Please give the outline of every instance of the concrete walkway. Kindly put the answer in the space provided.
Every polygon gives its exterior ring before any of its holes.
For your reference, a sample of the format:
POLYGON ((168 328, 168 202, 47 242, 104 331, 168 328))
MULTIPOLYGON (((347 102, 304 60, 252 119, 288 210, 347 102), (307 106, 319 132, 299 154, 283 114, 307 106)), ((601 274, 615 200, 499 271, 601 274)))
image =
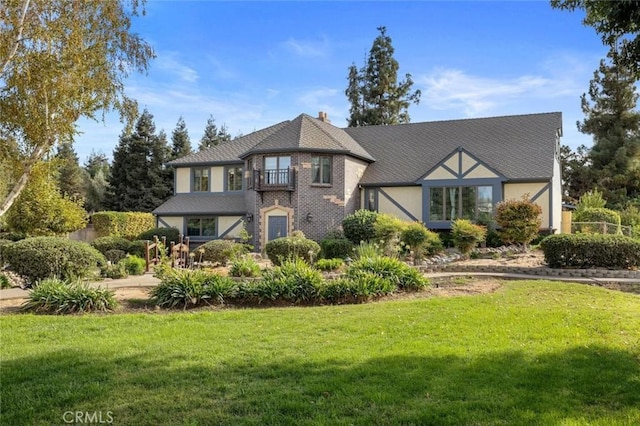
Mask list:
MULTIPOLYGON (((99 281, 89 283, 91 286, 111 289, 124 288, 152 287, 157 285, 160 281, 159 279, 154 277, 152 273, 145 273, 144 275, 138 276, 130 276, 126 278, 118 279, 106 279, 99 281)), ((23 299, 28 296, 28 290, 24 290, 19 288, 8 289, 0 290, 0 300, 23 299)))

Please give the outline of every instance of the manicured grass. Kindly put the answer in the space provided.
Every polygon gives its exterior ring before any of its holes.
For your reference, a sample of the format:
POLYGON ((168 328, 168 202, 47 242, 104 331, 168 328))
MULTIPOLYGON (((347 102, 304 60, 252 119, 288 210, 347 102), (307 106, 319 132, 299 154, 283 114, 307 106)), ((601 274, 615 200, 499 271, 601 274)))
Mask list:
POLYGON ((114 424, 156 425, 255 424, 452 424, 632 425, 640 423, 640 296, 581 285, 539 281, 507 283, 496 293, 470 297, 418 299, 357 305, 301 308, 230 310, 149 314, 61 316, 9 315, 0 316, 1 344, 1 424, 63 424, 64 411, 111 412, 114 424))

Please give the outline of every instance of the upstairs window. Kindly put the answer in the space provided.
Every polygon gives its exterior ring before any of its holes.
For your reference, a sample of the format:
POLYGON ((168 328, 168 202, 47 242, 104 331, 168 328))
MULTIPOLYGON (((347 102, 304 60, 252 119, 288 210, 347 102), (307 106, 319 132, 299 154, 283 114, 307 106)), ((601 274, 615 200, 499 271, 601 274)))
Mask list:
POLYGON ((209 175, 210 171, 209 168, 193 168, 193 173, 192 192, 209 192, 209 175))
POLYGON ((327 185, 331 184, 331 157, 327 156, 316 156, 312 158, 312 183, 315 184, 327 185))
POLYGON ((243 186, 243 170, 242 166, 233 166, 227 168, 226 179, 226 191, 241 191, 243 186))
POLYGON ((289 171, 291 167, 291 156, 267 156, 264 159, 265 168, 264 173, 265 183, 271 185, 285 185, 289 184, 289 171))

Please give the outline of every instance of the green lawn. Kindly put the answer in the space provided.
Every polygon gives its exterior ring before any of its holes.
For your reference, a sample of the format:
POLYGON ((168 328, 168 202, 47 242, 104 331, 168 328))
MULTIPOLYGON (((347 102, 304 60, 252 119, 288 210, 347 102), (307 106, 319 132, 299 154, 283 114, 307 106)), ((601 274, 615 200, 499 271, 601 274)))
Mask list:
POLYGON ((109 412, 114 424, 138 425, 281 424, 452 424, 631 425, 640 423, 640 296, 581 285, 538 281, 507 282, 497 293, 468 297, 418 299, 355 305, 305 308, 253 309, 145 314, 66 316, 4 315, 0 317, 1 365, 1 425, 62 424, 65 411, 109 412))

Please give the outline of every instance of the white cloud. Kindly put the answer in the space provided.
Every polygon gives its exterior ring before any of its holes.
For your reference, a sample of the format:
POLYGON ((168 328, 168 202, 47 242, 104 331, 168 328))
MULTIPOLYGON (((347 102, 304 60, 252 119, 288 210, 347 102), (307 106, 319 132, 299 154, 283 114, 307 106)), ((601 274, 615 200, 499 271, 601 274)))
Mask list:
POLYGON ((342 91, 337 89, 329 88, 316 88, 304 92, 297 97, 296 103, 304 108, 305 112, 312 114, 321 111, 328 113, 330 118, 335 116, 342 115, 344 111, 343 104, 344 103, 342 91))
POLYGON ((196 70, 180 62, 177 58, 178 54, 174 52, 164 52, 159 54, 155 62, 154 61, 154 66, 176 76, 182 81, 190 83, 194 83, 200 78, 196 70))
POLYGON ((289 51, 298 56, 307 57, 324 57, 328 55, 329 51, 329 43, 326 37, 323 37, 320 41, 302 40, 291 38, 281 44, 289 51))
POLYGON ((417 78, 416 85, 422 89, 422 97, 421 102, 436 110, 456 109, 461 111, 465 116, 470 117, 489 114, 509 103, 519 103, 526 99, 552 99, 575 95, 579 90, 570 79, 562 77, 550 77, 538 75, 527 75, 511 78, 496 78, 484 77, 467 74, 463 71, 454 69, 437 69, 431 73, 417 78))

